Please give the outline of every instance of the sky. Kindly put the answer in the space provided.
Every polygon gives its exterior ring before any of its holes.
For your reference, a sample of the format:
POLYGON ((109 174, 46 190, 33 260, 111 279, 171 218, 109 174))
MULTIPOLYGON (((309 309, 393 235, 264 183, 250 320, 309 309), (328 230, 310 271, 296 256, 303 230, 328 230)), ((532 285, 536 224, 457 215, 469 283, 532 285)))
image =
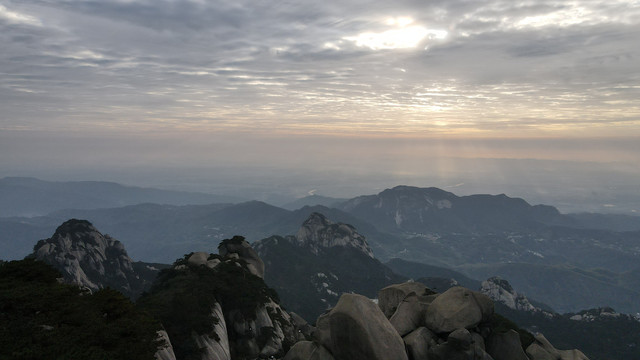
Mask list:
MULTIPOLYGON (((71 180, 90 179, 116 180, 136 184, 218 191, 235 186, 279 185, 295 196, 317 191, 340 197, 402 183, 455 187, 464 192, 506 192, 548 202, 575 189, 575 194, 616 193, 615 198, 633 199, 623 211, 636 210, 632 204, 640 199, 640 100, 640 0, 543 1, 481 0, 320 1, 234 0, 0 0, 0 176, 25 175, 71 180)), ((612 197, 594 201, 595 206, 615 207, 612 197)))

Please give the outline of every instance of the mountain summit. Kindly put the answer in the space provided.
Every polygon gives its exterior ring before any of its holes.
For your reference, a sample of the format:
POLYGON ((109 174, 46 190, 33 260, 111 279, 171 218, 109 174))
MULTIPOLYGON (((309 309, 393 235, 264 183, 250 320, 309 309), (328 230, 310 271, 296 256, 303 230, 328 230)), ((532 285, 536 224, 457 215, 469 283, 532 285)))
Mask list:
POLYGON ((348 224, 332 222, 322 214, 314 212, 305 220, 295 236, 273 236, 255 242, 253 246, 264 261, 266 271, 265 281, 278 292, 283 302, 287 307, 307 320, 312 321, 329 308, 336 304, 342 293, 359 293, 373 298, 380 288, 395 283, 405 281, 404 277, 395 274, 387 267, 375 259, 364 236, 358 233, 354 227, 348 224))
POLYGON ((354 227, 350 225, 341 223, 333 223, 320 213, 313 212, 302 225, 296 235, 296 239, 300 246, 309 246, 316 255, 319 248, 328 248, 336 246, 351 247, 361 251, 373 259, 373 253, 364 236, 358 233, 354 227))
POLYGON ((504 194, 496 195, 480 195, 460 196, 434 187, 424 188, 408 186, 398 186, 385 190, 376 195, 367 195, 354 198, 340 205, 342 210, 374 223, 381 230, 393 233, 402 232, 416 233, 437 232, 489 232, 535 228, 541 223, 552 222, 561 216, 558 210, 551 206, 538 205, 532 206, 522 199, 509 197, 504 194))
POLYGON ((31 256, 47 263, 58 269, 63 275, 65 282, 76 284, 94 291, 108 286, 128 296, 135 297, 142 292, 146 282, 134 269, 135 264, 129 256, 121 242, 99 232, 90 222, 85 220, 71 219, 59 226, 51 238, 38 241, 31 256))

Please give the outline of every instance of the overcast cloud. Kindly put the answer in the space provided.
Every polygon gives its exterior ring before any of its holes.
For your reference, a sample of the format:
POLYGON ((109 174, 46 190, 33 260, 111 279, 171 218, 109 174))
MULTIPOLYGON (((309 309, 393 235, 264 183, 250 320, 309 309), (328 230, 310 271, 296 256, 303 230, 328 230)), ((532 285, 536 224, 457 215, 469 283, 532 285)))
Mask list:
POLYGON ((524 132, 531 135, 578 131, 601 135, 639 134, 640 62, 640 1, 357 1, 313 1, 98 0, 9 0, 0 5, 0 101, 3 130, 32 129, 44 130, 95 129, 232 129, 339 132, 421 132, 425 134, 484 134, 524 132))

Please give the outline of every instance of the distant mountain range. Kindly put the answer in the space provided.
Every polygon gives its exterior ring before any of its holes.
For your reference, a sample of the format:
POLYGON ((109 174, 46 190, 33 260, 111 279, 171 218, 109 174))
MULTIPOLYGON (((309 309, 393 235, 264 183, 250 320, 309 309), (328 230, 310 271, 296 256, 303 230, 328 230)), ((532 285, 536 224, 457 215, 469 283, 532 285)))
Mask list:
POLYGON ((190 192, 163 190, 158 189, 127 186, 112 182, 96 181, 53 182, 26 177, 5 177, 0 180, 0 217, 21 216, 34 216, 45 215, 53 211, 64 209, 90 209, 119 207, 144 203, 168 204, 175 205, 223 203, 235 203, 247 200, 228 196, 190 192))
POLYGON ((301 198, 289 203, 282 205, 281 207, 288 210, 296 210, 302 208, 306 206, 315 206, 319 205, 327 207, 336 207, 349 199, 345 199, 335 198, 317 195, 314 194, 301 198))
MULTIPOLYGON (((396 258, 432 266, 451 269, 478 281, 499 274, 527 294, 541 294, 537 298, 559 311, 576 311, 586 308, 613 306, 618 311, 630 313, 640 312, 640 305, 636 301, 640 287, 640 247, 637 240, 640 236, 640 217, 590 214, 561 214, 554 207, 540 205, 532 206, 523 200, 501 195, 485 195, 459 196, 439 189, 399 186, 374 195, 362 196, 336 203, 333 208, 317 205, 288 210, 257 201, 238 203, 217 203, 200 205, 138 204, 111 208, 58 210, 39 217, 0 217, 0 259, 17 259, 29 254, 35 241, 49 237, 59 224, 71 218, 88 219, 98 228, 123 242, 132 257, 149 262, 169 262, 191 251, 215 251, 220 240, 241 234, 251 242, 277 235, 283 237, 296 234, 301 224, 315 211, 334 222, 352 225, 365 237, 375 257, 383 262, 396 258), (592 296, 590 289, 600 289, 602 296, 592 296)), ((327 198, 311 197, 300 203, 312 204, 327 198)))

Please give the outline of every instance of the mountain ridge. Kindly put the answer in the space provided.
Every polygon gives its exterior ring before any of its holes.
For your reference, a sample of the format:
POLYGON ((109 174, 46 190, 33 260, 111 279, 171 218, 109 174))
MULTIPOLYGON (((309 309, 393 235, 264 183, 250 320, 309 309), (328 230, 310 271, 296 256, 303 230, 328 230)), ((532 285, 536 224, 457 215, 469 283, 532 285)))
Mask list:
POLYGON ((90 209, 114 207, 144 203, 162 203, 179 205, 188 204, 202 204, 220 202, 238 202, 243 200, 234 197, 193 192, 166 190, 151 188, 123 185, 115 182, 101 181, 47 181, 29 177, 4 177, 0 181, 0 217, 17 216, 41 216, 56 210, 69 209, 90 209))

